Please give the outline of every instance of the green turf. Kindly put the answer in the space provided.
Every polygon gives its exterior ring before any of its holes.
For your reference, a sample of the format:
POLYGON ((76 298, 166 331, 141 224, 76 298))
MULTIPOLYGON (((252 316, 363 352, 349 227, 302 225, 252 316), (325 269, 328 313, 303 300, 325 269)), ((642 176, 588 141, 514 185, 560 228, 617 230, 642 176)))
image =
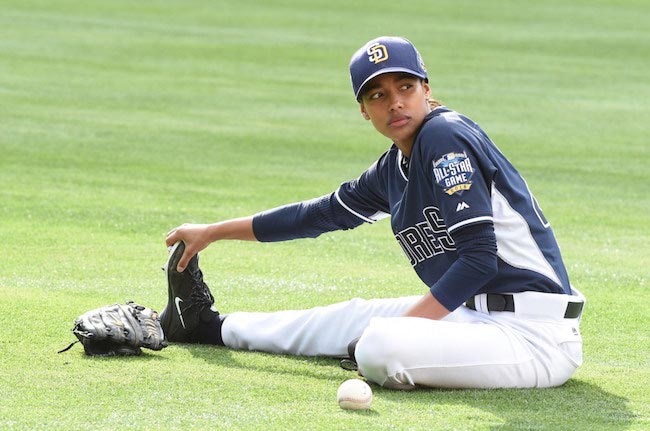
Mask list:
MULTIPOLYGON (((3 1, 0 13, 0 429, 313 429, 640 430, 650 428, 648 311, 649 225, 648 125, 650 121, 650 7, 646 1, 358 1, 72 1, 3 1), (360 174, 388 145, 361 117, 350 90, 347 66, 351 53, 366 40, 382 34, 403 34, 419 47, 428 65, 434 96, 479 122, 527 179, 553 225, 573 281, 589 297, 582 327, 585 343, 585 364, 564 387, 547 390, 444 391, 393 392, 374 387, 375 403, 370 413, 345 413, 334 403, 337 385, 349 376, 333 360, 286 357, 194 346, 175 346, 134 359, 94 359, 83 356, 79 346, 63 355, 54 353, 73 339, 69 331, 76 316, 93 307, 131 299, 162 310, 165 304, 165 281, 160 268, 166 258, 165 233, 179 223, 216 221, 331 192, 341 182, 360 174)), ((390 233, 387 222, 300 242, 264 245, 232 242, 211 246, 202 256, 202 267, 222 311, 265 310, 313 306, 360 296, 392 296, 425 292, 390 233)))

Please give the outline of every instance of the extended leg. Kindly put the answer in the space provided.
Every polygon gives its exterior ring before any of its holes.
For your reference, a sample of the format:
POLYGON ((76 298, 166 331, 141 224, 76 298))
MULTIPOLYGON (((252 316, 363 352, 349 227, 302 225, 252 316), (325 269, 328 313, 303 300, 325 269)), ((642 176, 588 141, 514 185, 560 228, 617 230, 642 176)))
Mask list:
POLYGON ((306 310, 295 310, 266 313, 255 313, 241 312, 229 314, 222 324, 222 337, 225 345, 235 349, 255 350, 276 353, 314 356, 347 357, 347 346, 350 341, 360 336, 369 323, 371 318, 379 316, 384 317, 401 316, 420 296, 398 298, 364 300, 359 298, 323 307, 318 307, 306 310))

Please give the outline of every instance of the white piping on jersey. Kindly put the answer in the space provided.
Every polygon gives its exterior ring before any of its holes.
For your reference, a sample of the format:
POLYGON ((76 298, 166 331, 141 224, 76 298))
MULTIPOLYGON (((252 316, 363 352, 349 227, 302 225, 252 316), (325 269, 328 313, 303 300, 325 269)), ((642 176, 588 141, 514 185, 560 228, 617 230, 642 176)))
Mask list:
POLYGON ((402 163, 403 155, 401 151, 401 150, 398 149, 397 158, 397 163, 398 169, 401 175, 405 181, 408 181, 408 179, 405 173, 402 168, 402 163))
POLYGON ((451 232, 456 229, 469 224, 478 222, 489 221, 493 221, 493 217, 489 216, 480 216, 482 217, 478 217, 465 220, 455 224, 448 228, 447 229, 448 232, 451 232))
POLYGON ((560 279, 544 256, 531 234, 529 226, 522 215, 513 209, 505 197, 501 194, 493 182, 492 187, 492 205, 494 217, 494 227, 497 244, 497 256, 513 267, 530 270, 543 275, 562 286, 560 279))
POLYGON ((380 211, 375 213, 369 217, 366 217, 350 208, 350 207, 343 202, 339 195, 339 190, 336 190, 335 195, 338 202, 347 210, 354 215, 358 217, 364 221, 372 224, 372 223, 390 216, 390 214, 380 211))
POLYGON ((390 217, 390 214, 382 211, 378 211, 369 217, 375 221, 377 221, 390 217))
POLYGON ((544 218, 538 211, 539 205, 536 201, 532 193, 529 188, 527 183, 525 179, 522 176, 522 179, 525 185, 527 190, 530 197, 530 202, 533 209, 538 218, 544 227, 545 228, 551 227, 549 222, 544 220, 544 218))

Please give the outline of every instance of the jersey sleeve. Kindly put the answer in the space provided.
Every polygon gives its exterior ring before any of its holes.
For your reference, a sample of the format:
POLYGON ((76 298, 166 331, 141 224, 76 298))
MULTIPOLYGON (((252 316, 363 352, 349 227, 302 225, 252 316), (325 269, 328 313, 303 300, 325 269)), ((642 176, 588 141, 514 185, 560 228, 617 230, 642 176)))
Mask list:
POLYGON ((373 223, 387 215, 388 205, 385 200, 380 175, 379 162, 376 162, 358 178, 344 183, 333 193, 317 198, 287 205, 262 212, 255 215, 253 219, 253 230, 257 239, 262 242, 282 241, 303 238, 314 238, 324 233, 339 230, 345 230, 354 228, 364 223, 373 223))
POLYGON ((305 201, 290 204, 261 212, 255 215, 253 219, 253 229, 255 237, 261 242, 270 242, 283 241, 302 238, 315 238, 326 232, 351 229, 361 225, 362 221, 342 208, 335 198, 335 193, 305 201))
POLYGON ((465 226, 494 221, 491 202, 491 187, 496 168, 484 152, 485 140, 489 139, 474 122, 452 111, 442 114, 427 122, 418 136, 418 147, 426 170, 432 181, 432 190, 449 233, 465 226))
POLYGON ((386 175, 388 153, 385 153, 382 157, 357 178, 342 184, 334 194, 339 204, 348 212, 364 222, 373 223, 390 215, 386 189, 387 180, 386 175))
POLYGON ((453 237, 458 253, 458 258, 443 275, 440 279, 430 286, 430 292, 438 301, 450 311, 454 310, 469 298, 474 295, 486 284, 496 276, 498 270, 497 261, 497 247, 493 224, 489 221, 459 228, 454 232, 453 237))

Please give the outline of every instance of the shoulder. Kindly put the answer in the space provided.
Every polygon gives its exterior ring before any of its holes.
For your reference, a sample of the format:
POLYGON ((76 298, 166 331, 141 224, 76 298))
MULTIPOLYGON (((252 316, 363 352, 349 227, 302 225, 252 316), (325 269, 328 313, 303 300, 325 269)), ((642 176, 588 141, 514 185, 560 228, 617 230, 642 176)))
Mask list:
POLYGON ((487 136, 477 124, 467 117, 445 107, 440 107, 433 110, 425 119, 425 121, 416 139, 416 144, 420 152, 424 155, 444 154, 455 151, 460 151, 469 150, 473 151, 482 145, 488 140, 487 136))
POLYGON ((457 135, 462 135, 474 129, 480 129, 476 123, 467 117, 455 111, 449 109, 443 106, 435 109, 425 117, 424 123, 421 129, 418 137, 447 137, 457 135))

